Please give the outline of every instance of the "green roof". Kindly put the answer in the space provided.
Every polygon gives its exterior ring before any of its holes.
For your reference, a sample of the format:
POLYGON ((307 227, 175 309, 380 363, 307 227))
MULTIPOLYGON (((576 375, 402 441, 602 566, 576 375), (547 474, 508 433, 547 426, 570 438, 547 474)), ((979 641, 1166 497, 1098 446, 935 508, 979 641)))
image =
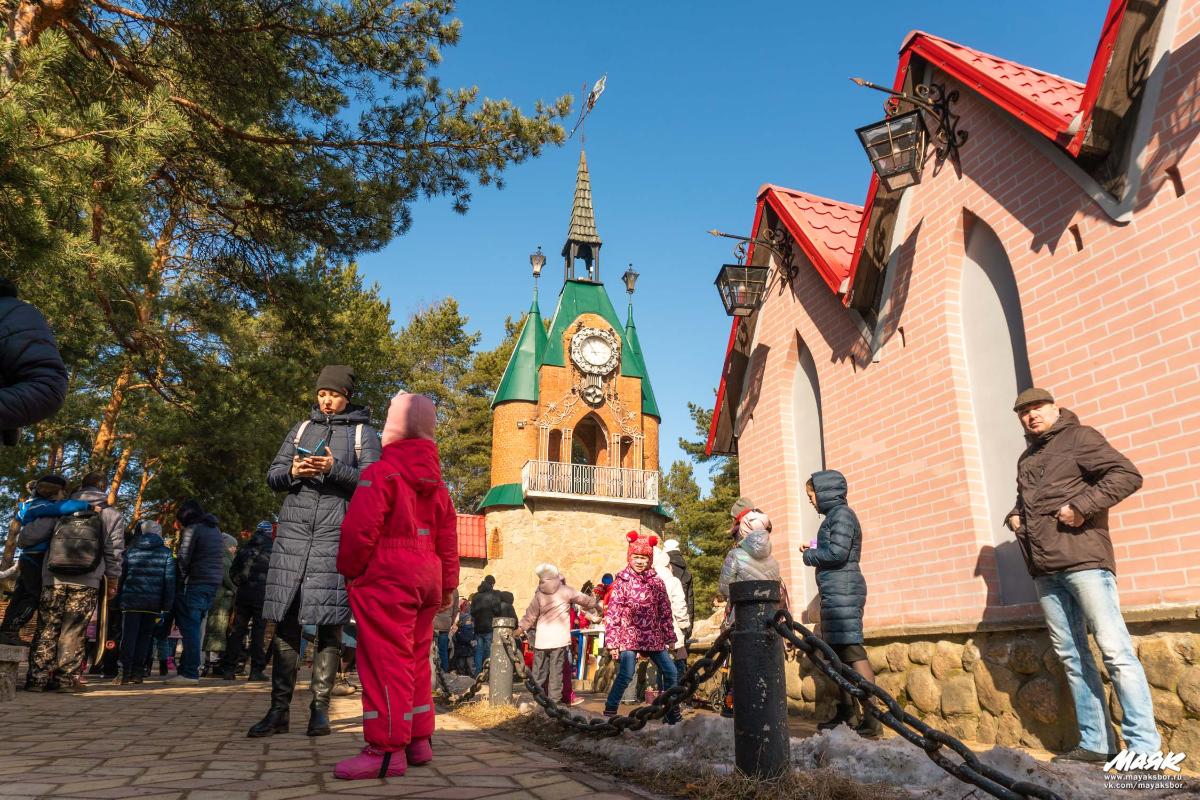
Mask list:
POLYGON ((490 507, 507 506, 522 506, 524 502, 523 490, 519 483, 493 485, 476 510, 478 512, 490 507))
POLYGON ((642 414, 662 419, 660 414, 652 388, 634 323, 632 312, 632 306, 630 306, 624 333, 624 344, 629 357, 636 360, 637 366, 642 376, 641 386, 642 398, 642 414))
MULTIPOLYGON (((552 320, 545 352, 542 363, 557 366, 566 366, 562 341, 568 327, 574 323, 582 313, 590 313, 603 317, 615 331, 622 331, 623 327, 603 285, 596 282, 576 280, 566 280, 561 291, 557 308, 552 320)), ((644 372, 639 359, 632 357, 628 347, 622 347, 621 374, 627 377, 644 377, 644 372)))
POLYGON ((539 396, 539 371, 547 346, 547 338, 540 314, 540 310, 535 296, 521 332, 492 403, 493 408, 503 402, 518 400, 536 402, 539 396))

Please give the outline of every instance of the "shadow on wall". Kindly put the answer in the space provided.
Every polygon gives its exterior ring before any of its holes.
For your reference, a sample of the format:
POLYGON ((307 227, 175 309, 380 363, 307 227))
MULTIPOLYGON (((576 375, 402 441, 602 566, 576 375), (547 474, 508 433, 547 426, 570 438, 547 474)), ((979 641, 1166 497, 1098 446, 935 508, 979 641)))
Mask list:
MULTIPOLYGON (((1001 568, 1009 571, 1022 570, 1028 575, 1019 543, 1012 539, 996 546, 986 545, 980 549, 973 575, 984 579, 986 590, 986 605, 981 617, 981 622, 1011 622, 1017 619, 1041 615, 1040 606, 1036 600, 1036 589, 1031 602, 1020 602, 1029 598, 1028 593, 1021 593, 1015 603, 1010 597, 1006 602, 1005 592, 1000 576, 1001 568)), ((1032 578, 1028 582, 1032 587, 1032 578)))
POLYGON ((1143 181, 1134 211, 1144 208, 1151 202, 1163 184, 1173 180, 1168 170, 1175 170, 1176 194, 1182 194, 1182 179, 1178 177, 1177 166, 1200 134, 1200 36, 1189 41, 1177 51, 1168 51, 1155 70, 1166 70, 1170 82, 1170 74, 1190 76, 1188 80, 1179 80, 1175 86, 1166 85, 1158 102, 1159 109, 1171 109, 1160 119, 1160 126, 1153 130, 1151 142, 1156 145, 1146 162, 1143 181))
MULTIPOLYGON (((892 256, 895 272, 886 296, 880 298, 881 313, 884 313, 883 324, 878 336, 877 349, 886 345, 895 335, 899 329, 909 295, 917 241, 924 223, 923 218, 913 228, 892 256)), ((871 362, 869 356, 865 363, 859 363, 860 368, 866 368, 871 362)))

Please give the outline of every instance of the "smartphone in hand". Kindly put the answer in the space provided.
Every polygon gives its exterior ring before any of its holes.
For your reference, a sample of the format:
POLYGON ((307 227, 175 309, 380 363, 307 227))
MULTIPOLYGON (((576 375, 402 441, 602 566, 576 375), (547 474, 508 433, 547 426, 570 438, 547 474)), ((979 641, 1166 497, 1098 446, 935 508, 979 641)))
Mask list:
POLYGON ((298 445, 295 448, 297 453, 304 458, 315 456, 323 456, 327 444, 324 438, 312 449, 308 449, 298 445))

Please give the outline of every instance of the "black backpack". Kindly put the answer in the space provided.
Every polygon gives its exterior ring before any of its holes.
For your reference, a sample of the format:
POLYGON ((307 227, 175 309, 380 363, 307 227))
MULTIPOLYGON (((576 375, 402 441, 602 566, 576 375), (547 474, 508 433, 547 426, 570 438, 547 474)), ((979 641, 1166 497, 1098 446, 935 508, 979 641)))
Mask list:
POLYGON ((89 510, 61 516, 51 537, 46 559, 46 565, 51 575, 76 576, 89 574, 99 565, 104 555, 104 526, 100 515, 94 511, 89 510))

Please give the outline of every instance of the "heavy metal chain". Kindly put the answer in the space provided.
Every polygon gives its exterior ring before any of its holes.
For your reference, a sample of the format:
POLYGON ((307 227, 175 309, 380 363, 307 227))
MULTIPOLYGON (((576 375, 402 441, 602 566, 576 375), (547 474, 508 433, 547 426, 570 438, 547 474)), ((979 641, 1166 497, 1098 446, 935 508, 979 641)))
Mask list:
POLYGON ((434 668, 440 693, 445 704, 452 707, 461 705, 471 700, 488 680, 490 671, 490 659, 484 661, 481 669, 473 684, 467 691, 460 695, 454 696, 450 688, 446 677, 438 663, 434 662, 434 668))
POLYGON ((957 739, 930 727, 914 716, 905 712, 892 696, 840 660, 829 645, 793 619, 787 610, 779 610, 769 625, 782 637, 808 656, 812 663, 843 690, 861 701, 864 711, 894 730, 905 739, 923 750, 934 763, 960 780, 973 785, 1002 800, 1027 800, 1032 797, 1041 800, 1062 800, 1057 794, 1046 788, 1029 782, 1016 780, 981 762, 972 751, 957 739), (942 746, 953 750, 962 760, 958 763, 941 750, 942 746), (885 711, 869 701, 873 697, 885 706, 885 711))
POLYGON ((720 635, 702 657, 696 660, 683 674, 676 685, 658 695, 651 704, 638 707, 627 715, 599 718, 574 713, 548 696, 525 665, 513 642, 505 640, 504 645, 515 671, 523 680, 526 688, 551 718, 572 729, 583 733, 604 736, 618 735, 626 730, 640 730, 649 722, 677 713, 680 705, 694 694, 700 685, 706 682, 718 671, 728 658, 731 650, 730 630, 720 635))

